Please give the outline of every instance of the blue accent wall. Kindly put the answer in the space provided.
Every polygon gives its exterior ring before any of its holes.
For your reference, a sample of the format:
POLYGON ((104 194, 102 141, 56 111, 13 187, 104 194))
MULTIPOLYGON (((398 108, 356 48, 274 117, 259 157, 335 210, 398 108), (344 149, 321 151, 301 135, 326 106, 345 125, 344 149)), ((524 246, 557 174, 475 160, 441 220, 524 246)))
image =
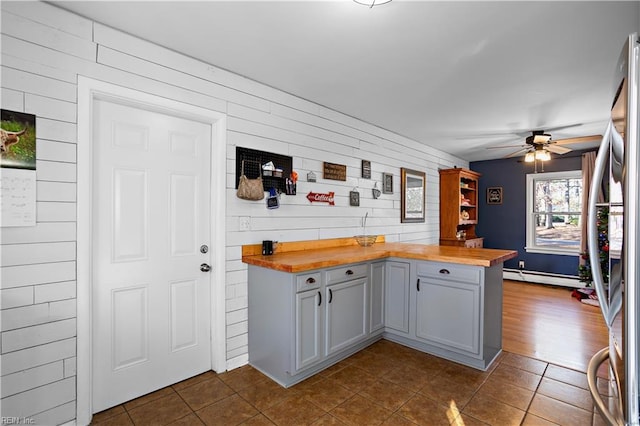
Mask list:
MULTIPOLYGON (((576 256, 527 253, 524 248, 526 244, 526 175, 534 172, 534 164, 523 162, 523 157, 516 158, 471 162, 469 168, 482 174, 479 180, 479 220, 475 230, 478 236, 484 237, 484 248, 510 249, 518 251, 518 256, 505 262, 504 267, 517 269, 519 260, 525 260, 525 270, 576 276, 580 257, 576 256), (503 204, 486 204, 487 187, 503 187, 503 204)), ((574 151, 561 156, 552 154, 552 159, 544 165, 544 172, 555 172, 581 169, 581 154, 587 151, 574 151)), ((541 172, 539 164, 537 172, 541 172)))

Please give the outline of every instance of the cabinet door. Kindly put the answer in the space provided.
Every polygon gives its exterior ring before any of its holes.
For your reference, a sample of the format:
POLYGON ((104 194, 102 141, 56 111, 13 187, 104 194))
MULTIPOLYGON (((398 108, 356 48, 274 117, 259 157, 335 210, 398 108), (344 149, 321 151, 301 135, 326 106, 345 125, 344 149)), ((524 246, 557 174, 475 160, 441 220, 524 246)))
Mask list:
POLYGON ((479 354, 480 325, 480 286, 476 284, 440 280, 418 275, 419 282, 416 294, 416 337, 458 352, 470 353, 475 355, 479 354))
POLYGON ((377 262, 371 264, 370 271, 370 303, 369 332, 372 333, 383 328, 385 320, 385 268, 386 262, 377 262))
POLYGON ((386 263, 385 292, 385 326, 390 329, 406 333, 409 333, 409 310, 410 278, 410 263, 390 261, 386 263))
POLYGON ((322 293, 318 290, 296 293, 296 322, 295 326, 296 330, 295 343, 295 364, 296 372, 322 360, 322 316, 324 300, 322 300, 322 293))
POLYGON ((355 280, 333 285, 326 288, 325 296, 327 301, 326 306, 326 354, 330 355, 343 349, 363 339, 368 335, 367 330, 367 278, 362 278, 355 280))

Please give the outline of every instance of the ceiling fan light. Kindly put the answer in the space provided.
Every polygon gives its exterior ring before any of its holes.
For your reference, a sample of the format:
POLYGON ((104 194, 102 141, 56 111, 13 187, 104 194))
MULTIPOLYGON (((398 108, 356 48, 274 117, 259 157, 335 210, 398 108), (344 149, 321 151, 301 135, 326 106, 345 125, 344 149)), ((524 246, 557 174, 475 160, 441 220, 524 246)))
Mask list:
POLYGON ((548 161, 551 159, 549 151, 545 150, 547 149, 544 149, 540 150, 536 150, 534 155, 535 160, 544 161, 548 161))
POLYGON ((535 158, 535 153, 531 151, 526 153, 524 161, 527 162, 534 162, 535 158))

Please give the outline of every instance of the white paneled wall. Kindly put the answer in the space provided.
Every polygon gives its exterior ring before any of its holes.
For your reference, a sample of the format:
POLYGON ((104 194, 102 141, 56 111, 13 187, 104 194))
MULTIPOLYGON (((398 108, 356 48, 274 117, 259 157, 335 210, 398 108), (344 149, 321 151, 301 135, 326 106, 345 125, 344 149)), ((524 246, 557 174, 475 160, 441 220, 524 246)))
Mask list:
POLYGON ((2 27, 1 108, 37 115, 37 227, 1 229, 1 332, 2 416, 32 417, 37 423, 63 423, 76 417, 76 204, 77 76, 81 75, 228 114, 226 185, 226 216, 226 348, 228 369, 247 362, 247 268, 241 261, 241 246, 269 239, 280 241, 309 240, 351 236, 361 232, 361 218, 368 212, 367 232, 386 235, 387 241, 438 242, 438 168, 469 165, 461 160, 353 118, 198 61, 39 2, 2 2, 2 27), (248 202, 235 197, 235 146, 240 146, 292 156, 294 169, 299 173, 298 196, 282 196, 280 209, 267 211, 264 201, 248 202), (425 224, 400 224, 400 170, 401 166, 427 172, 427 219, 425 224), (347 182, 322 180, 322 161, 347 165, 347 182), (382 173, 394 174, 394 192, 374 200, 370 193, 375 181, 380 189, 382 173), (336 206, 310 204, 305 196, 309 192, 336 192, 336 206), (355 187, 360 191, 361 207, 349 207, 348 194, 355 187), (362 159, 372 161, 372 179, 360 178, 362 159), (317 174, 318 183, 305 182, 309 170, 317 174), (249 222, 249 229, 239 227, 241 220, 249 222))

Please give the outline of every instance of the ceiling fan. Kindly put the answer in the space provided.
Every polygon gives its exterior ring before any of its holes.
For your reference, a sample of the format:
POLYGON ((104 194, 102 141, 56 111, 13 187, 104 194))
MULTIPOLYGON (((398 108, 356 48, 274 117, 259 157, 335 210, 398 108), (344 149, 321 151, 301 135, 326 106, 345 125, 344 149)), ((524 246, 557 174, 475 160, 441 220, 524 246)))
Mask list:
POLYGON ((590 142, 602 139, 602 135, 594 135, 553 140, 551 135, 542 130, 533 130, 530 135, 526 137, 524 145, 516 145, 487 147, 490 149, 514 147, 519 147, 518 150, 507 155, 503 158, 510 158, 525 154, 525 162, 546 161, 550 160, 550 154, 553 153, 561 155, 571 151, 566 145, 590 142))

